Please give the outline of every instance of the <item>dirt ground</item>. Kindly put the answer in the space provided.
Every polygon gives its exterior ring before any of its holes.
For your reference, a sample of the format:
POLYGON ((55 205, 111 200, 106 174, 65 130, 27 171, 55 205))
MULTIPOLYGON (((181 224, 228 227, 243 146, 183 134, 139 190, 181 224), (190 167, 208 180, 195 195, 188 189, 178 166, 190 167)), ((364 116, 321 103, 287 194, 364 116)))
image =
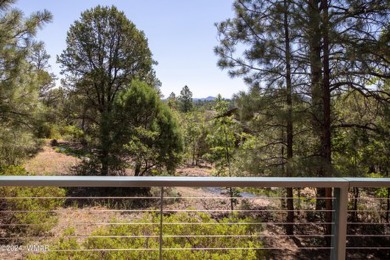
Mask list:
POLYGON ((56 151, 55 150, 56 147, 51 147, 49 140, 47 140, 45 145, 43 146, 41 151, 32 158, 26 161, 23 165, 27 171, 33 173, 37 175, 68 175, 72 174, 71 172, 71 168, 77 165, 80 161, 80 159, 76 157, 67 155, 56 151))

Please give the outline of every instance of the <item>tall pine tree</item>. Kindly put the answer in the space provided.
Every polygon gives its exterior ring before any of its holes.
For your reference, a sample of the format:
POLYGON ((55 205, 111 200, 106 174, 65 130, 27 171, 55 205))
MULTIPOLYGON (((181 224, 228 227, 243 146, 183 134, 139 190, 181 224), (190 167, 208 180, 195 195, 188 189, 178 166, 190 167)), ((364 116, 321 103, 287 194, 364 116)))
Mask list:
POLYGON ((34 140, 32 130, 37 111, 39 107, 39 79, 35 73, 33 64, 29 62, 32 55, 35 44, 33 40, 36 33, 39 28, 52 19, 51 15, 48 11, 36 12, 27 18, 23 17, 22 11, 10 8, 15 1, 9 0, 0 1, 0 165, 5 164, 15 164, 19 163, 22 157, 27 155, 34 146, 34 140))

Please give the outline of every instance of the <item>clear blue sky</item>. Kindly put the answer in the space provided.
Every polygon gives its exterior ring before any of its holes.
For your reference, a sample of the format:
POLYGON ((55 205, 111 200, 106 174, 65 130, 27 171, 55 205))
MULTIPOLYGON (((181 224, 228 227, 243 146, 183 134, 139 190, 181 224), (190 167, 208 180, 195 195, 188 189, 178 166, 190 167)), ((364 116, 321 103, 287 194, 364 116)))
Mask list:
POLYGON ((45 26, 37 35, 37 39, 45 42, 47 51, 51 56, 50 62, 53 72, 59 77, 59 66, 56 62, 56 58, 66 47, 66 34, 70 26, 74 21, 79 19, 81 13, 86 10, 99 5, 107 6, 114 5, 120 10, 124 11, 126 15, 147 37, 155 60, 159 63, 155 68, 157 76, 162 83, 161 91, 166 98, 173 91, 177 96, 186 84, 193 93, 193 97, 200 97, 215 96, 220 93, 223 97, 228 98, 239 91, 248 89, 241 79, 230 79, 226 71, 222 71, 216 66, 217 58, 213 52, 213 48, 218 44, 217 31, 214 24, 233 16, 232 6, 233 0, 153 0, 70 0, 64 1, 42 0, 18 0, 15 7, 22 10, 26 16, 35 11, 46 9, 50 11, 54 17, 53 22, 45 26))

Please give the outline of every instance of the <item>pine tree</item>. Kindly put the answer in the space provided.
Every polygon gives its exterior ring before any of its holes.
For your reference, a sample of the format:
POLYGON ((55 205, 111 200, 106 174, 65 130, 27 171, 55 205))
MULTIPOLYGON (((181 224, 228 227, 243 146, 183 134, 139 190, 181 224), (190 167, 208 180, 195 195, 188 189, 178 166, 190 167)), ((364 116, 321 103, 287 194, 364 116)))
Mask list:
POLYGON ((119 11, 116 7, 104 7, 98 6, 82 13, 81 18, 70 27, 67 37, 67 47, 57 60, 62 64, 63 71, 67 77, 68 83, 73 91, 85 99, 93 110, 94 115, 91 119, 99 131, 93 132, 94 139, 99 141, 95 144, 99 151, 98 157, 101 164, 100 174, 104 175, 115 174, 117 158, 113 147, 117 144, 117 140, 113 138, 112 127, 113 114, 115 101, 119 93, 128 89, 130 82, 135 79, 143 80, 152 85, 158 81, 154 76, 152 54, 148 47, 147 40, 143 32, 138 30, 132 22, 127 19, 124 13, 119 11))
MULTIPOLYGON (((263 94, 273 92, 272 96, 276 97, 282 95, 285 99, 286 110, 283 116, 287 124, 281 123, 282 140, 281 145, 282 168, 285 176, 289 177, 294 176, 292 165, 293 153, 293 98, 294 90, 292 70, 293 62, 291 47, 293 40, 289 25, 291 18, 292 9, 289 1, 236 1, 234 7, 236 14, 236 18, 228 20, 219 24, 218 29, 221 39, 221 46, 215 48, 216 55, 220 55, 219 66, 223 68, 228 68, 230 76, 243 76, 246 82, 255 87, 261 86, 263 94), (249 47, 241 57, 234 58, 235 46, 239 42, 249 47), (287 155, 283 155, 286 147, 287 155)), ((294 220, 294 209, 292 201, 292 188, 287 189, 287 201, 289 212, 287 222, 292 223, 294 220)), ((288 235, 293 233, 292 224, 286 227, 288 235)))
MULTIPOLYGON (((251 86, 260 88, 260 96, 271 96, 274 103, 284 86, 285 90, 287 116, 286 125, 282 125, 282 135, 286 135, 287 162, 292 161, 293 153, 292 147, 297 137, 294 133, 294 104, 291 100, 299 100, 308 104, 303 111, 296 111, 302 115, 306 113, 311 116, 312 141, 305 157, 311 156, 313 164, 305 166, 313 174, 324 177, 334 175, 332 159, 333 100, 334 96, 353 88, 361 94, 383 100, 383 91, 379 88, 384 79, 389 78, 389 62, 384 53, 389 53, 389 46, 380 39, 381 32, 386 34, 389 20, 389 7, 382 1, 352 0, 348 1, 310 0, 270 0, 266 1, 252 0, 238 0, 234 2, 235 18, 218 24, 221 45, 214 50, 220 58, 218 66, 229 69, 230 76, 243 76, 245 81, 251 86), (367 84, 372 76, 379 78, 374 86, 367 84)), ((331 190, 321 190, 320 197, 330 197, 331 190)), ((290 162, 283 169, 291 176, 290 162)), ((332 205, 328 199, 326 206, 329 211, 332 205)), ((277 106, 273 106, 273 115, 277 115, 277 106)), ((327 213, 327 222, 331 221, 331 215, 327 213)), ((284 148, 281 153, 284 159, 284 148)), ((257 111, 261 114, 268 113, 257 111)))
POLYGON ((168 98, 167 101, 168 106, 172 109, 175 110, 177 107, 177 100, 176 96, 174 92, 171 92, 171 93, 168 98))
POLYGON ((181 112, 186 113, 192 111, 193 107, 192 93, 187 85, 185 86, 184 86, 180 92, 180 96, 178 97, 179 107, 181 112))
POLYGON ((35 43, 33 39, 38 29, 46 23, 50 21, 52 17, 48 11, 37 12, 27 18, 23 17, 21 10, 9 9, 15 1, 9 0, 0 1, 0 165, 5 164, 15 164, 19 163, 21 158, 27 155, 31 150, 35 148, 34 138, 32 130, 38 112, 39 104, 39 79, 34 72, 34 66, 29 62, 32 54, 35 43))

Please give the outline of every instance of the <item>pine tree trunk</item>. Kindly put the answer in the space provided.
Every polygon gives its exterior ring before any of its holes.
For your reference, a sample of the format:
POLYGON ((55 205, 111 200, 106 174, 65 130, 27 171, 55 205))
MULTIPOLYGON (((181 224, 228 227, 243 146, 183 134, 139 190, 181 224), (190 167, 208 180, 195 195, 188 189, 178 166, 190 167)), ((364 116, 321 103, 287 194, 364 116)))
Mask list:
POLYGON ((197 165, 196 160, 196 150, 195 137, 193 141, 192 161, 192 166, 193 166, 197 165))
MULTIPOLYGON (((309 43, 311 75, 312 106, 313 124, 313 132, 320 137, 319 147, 318 152, 319 156, 318 161, 317 176, 322 177, 327 177, 331 176, 331 128, 330 85, 329 50, 329 39, 328 32, 329 28, 328 5, 328 0, 309 0, 308 4, 309 22, 309 36, 308 34, 309 43)), ((325 197, 325 202, 322 200, 317 200, 316 209, 321 209, 325 206, 326 210, 325 215, 325 222, 332 223, 332 199, 331 201, 332 191, 329 187, 325 189, 317 189, 317 197, 325 197)), ((325 224, 325 235, 331 234, 331 224, 325 224)), ((330 246, 330 239, 327 235, 326 243, 330 246)))
MULTIPOLYGON (((322 80, 321 49, 320 19, 319 0, 308 0, 308 9, 307 11, 309 15, 308 28, 307 34, 309 47, 310 73, 311 88, 312 104, 311 112, 312 116, 312 126, 314 135, 317 135, 321 133, 322 114, 322 107, 321 88, 322 80)), ((316 203, 316 210, 323 208, 323 200, 317 198, 316 203)), ((324 197, 325 193, 324 189, 317 188, 317 197, 324 197)), ((321 170, 321 165, 317 169, 317 176, 322 177, 323 173, 321 170)), ((318 164, 320 164, 318 159, 318 164)))
POLYGON ((109 174, 109 165, 108 158, 109 154, 107 150, 105 150, 101 152, 101 156, 100 159, 102 167, 101 168, 101 175, 106 176, 110 175, 109 174))
MULTIPOLYGON (((287 94, 286 96, 288 109, 287 126, 287 171, 286 173, 287 177, 292 177, 293 175, 291 164, 292 164, 293 154, 293 129, 292 106, 292 93, 293 95, 291 76, 291 56, 290 39, 288 21, 288 5, 287 0, 284 0, 284 25, 285 47, 286 73, 286 89, 287 94)), ((294 235, 294 225, 292 224, 294 221, 294 214, 293 193, 293 189, 288 187, 286 191, 287 199, 287 223, 291 223, 286 226, 286 235, 294 235)))
MULTIPOLYGON (((388 188, 387 189, 387 201, 386 216, 386 222, 389 223, 390 208, 390 187, 388 188)), ((386 176, 389 177, 389 172, 390 171, 386 170, 386 176)))
POLYGON ((353 190, 354 200, 353 204, 353 208, 352 221, 356 222, 358 221, 357 214, 358 216, 357 211, 358 203, 359 193, 359 189, 358 187, 354 187, 353 190))
POLYGON ((389 223, 390 207, 390 188, 387 188, 387 202, 386 217, 386 222, 389 223))
POLYGON ((100 127, 100 159, 99 157, 101 164, 101 175, 106 176, 110 175, 110 158, 109 160, 111 147, 110 136, 110 128, 108 112, 104 112, 101 114, 100 127))
POLYGON ((136 162, 134 174, 134 176, 140 176, 141 172, 141 163, 136 162))
MULTIPOLYGON (((228 176, 231 177, 232 177, 230 159, 230 155, 229 148, 228 137, 225 123, 223 126, 223 130, 225 138, 225 155, 227 163, 228 169, 228 176)), ((234 209, 234 203, 235 201, 233 197, 234 197, 234 191, 232 187, 229 187, 230 201, 230 205, 232 213, 234 209)))
MULTIPOLYGON (((331 168, 331 112, 330 81, 329 52, 329 23, 328 4, 328 0, 322 0, 321 4, 323 9, 322 29, 323 39, 323 81, 322 88, 323 92, 322 96, 324 109, 323 107, 323 127, 322 140, 321 145, 323 149, 322 155, 325 163, 324 175, 327 177, 332 177, 331 168)), ((326 188, 326 215, 325 222, 332 223, 332 200, 330 199, 332 196, 332 192, 331 188, 326 188)), ((331 235, 331 224, 327 224, 326 227, 326 235, 331 235)), ((327 245, 331 245, 330 237, 327 237, 327 245)))

